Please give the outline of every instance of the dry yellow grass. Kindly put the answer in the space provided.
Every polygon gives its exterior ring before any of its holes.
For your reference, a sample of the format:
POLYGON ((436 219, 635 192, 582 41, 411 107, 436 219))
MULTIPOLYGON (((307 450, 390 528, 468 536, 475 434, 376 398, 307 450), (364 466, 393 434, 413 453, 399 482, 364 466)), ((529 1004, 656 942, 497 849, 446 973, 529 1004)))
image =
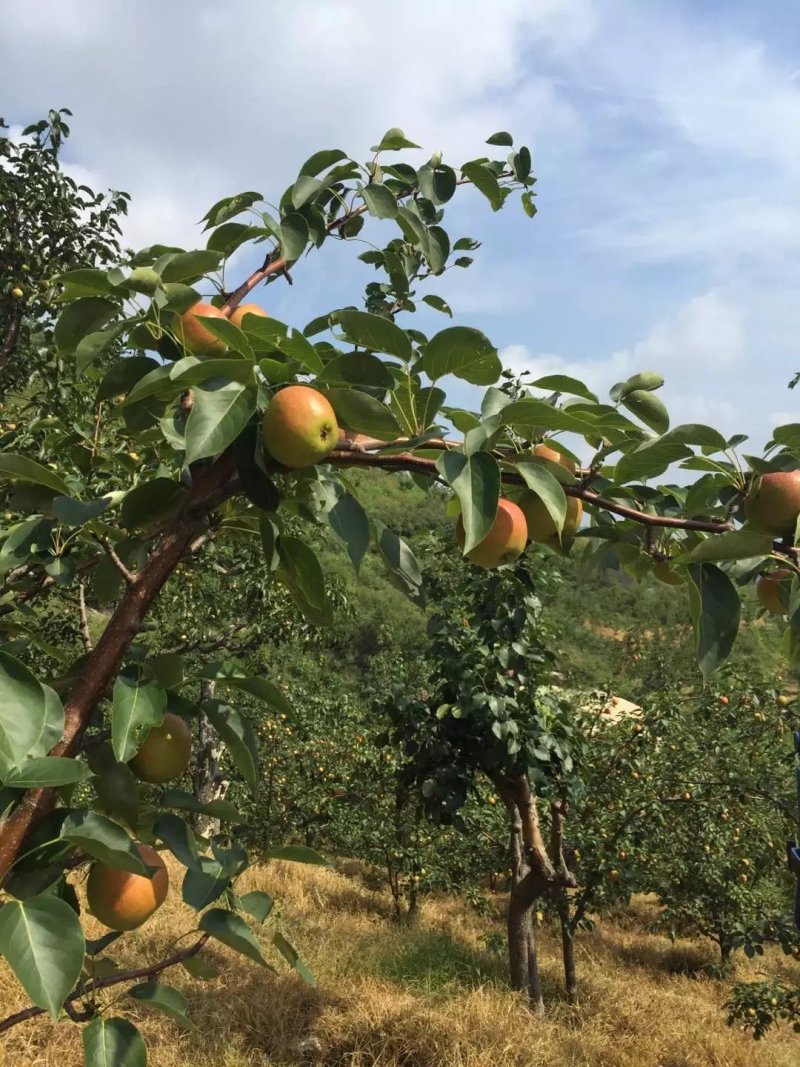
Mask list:
MULTIPOLYGON (((211 954, 223 965, 220 977, 208 983, 197 982, 179 968, 164 977, 185 991, 199 1035, 186 1035, 163 1017, 120 1000, 113 1010, 126 1013, 139 1024, 148 1041, 151 1067, 287 1067, 304 1063, 337 1067, 609 1067, 795 1067, 800 1059, 800 1040, 786 1029, 758 1043, 724 1024, 724 986, 709 979, 677 972, 707 957, 704 947, 687 944, 677 951, 666 939, 644 932, 642 920, 647 903, 618 923, 605 922, 578 943, 578 964, 582 987, 582 1005, 572 1009, 560 999, 560 967, 557 938, 545 930, 540 940, 543 971, 551 1008, 545 1021, 534 1020, 505 985, 503 958, 486 950, 484 938, 492 924, 450 898, 426 902, 419 924, 409 929, 390 922, 388 900, 364 887, 351 864, 351 876, 311 867, 275 863, 248 873, 242 889, 265 888, 281 902, 281 923, 319 977, 316 990, 282 969, 278 978, 216 946, 211 954)), ((81 1062, 80 1027, 37 1019, 20 1025, 4 1036, 5 1067, 70 1067, 81 1062)), ((145 929, 127 937, 118 962, 131 965, 158 959, 176 934, 191 928, 192 914, 174 893, 145 929)), ((25 1003, 10 973, 0 965, 0 1002, 3 1016, 25 1003)), ((774 974, 782 968, 800 982, 799 967, 776 957, 761 965, 774 974)))

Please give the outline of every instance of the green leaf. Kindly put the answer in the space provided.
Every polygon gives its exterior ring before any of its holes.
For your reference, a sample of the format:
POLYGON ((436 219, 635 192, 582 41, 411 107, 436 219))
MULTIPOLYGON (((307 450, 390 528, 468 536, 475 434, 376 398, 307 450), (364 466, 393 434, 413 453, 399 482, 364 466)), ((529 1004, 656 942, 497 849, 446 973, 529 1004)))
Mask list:
POLYGON ((202 703, 203 710, 216 731, 227 747, 232 759, 238 768, 253 795, 257 795, 259 783, 258 768, 258 747, 254 731, 249 719, 231 706, 216 700, 207 700, 202 703))
POLYGON ((371 395, 356 389, 337 388, 328 389, 326 395, 334 409, 339 425, 352 431, 363 433, 380 440, 393 441, 403 434, 397 421, 389 408, 371 395))
POLYGON ((65 299, 71 299, 76 296, 107 295, 118 295, 119 290, 108 278, 106 271, 95 268, 80 268, 54 276, 53 282, 66 286, 65 299))
POLYGON ((185 903, 196 910, 201 911, 219 898, 221 894, 229 888, 230 878, 218 861, 206 856, 200 856, 199 868, 188 868, 182 884, 182 896, 185 903))
POLYGON ((696 637, 696 658, 704 677, 707 681, 730 653, 736 638, 740 622, 741 604, 738 592, 726 574, 712 563, 691 564, 687 569, 690 579, 690 609, 696 637))
POLYGON ((352 563, 357 573, 369 546, 370 537, 369 520, 361 504, 351 494, 345 494, 338 499, 336 503, 328 512, 328 521, 333 530, 345 544, 352 563))
POLYGON ((268 967, 256 938, 242 918, 232 912, 218 908, 212 908, 201 917, 199 924, 199 930, 208 933, 213 937, 262 966, 268 967))
POLYGON ((315 553, 305 542, 293 537, 281 536, 278 545, 281 561, 277 574, 282 583, 287 587, 301 611, 315 626, 330 626, 333 620, 333 609, 326 592, 323 572, 315 553))
POLYGON ((251 421, 236 439, 232 449, 234 459, 242 490, 249 500, 258 507, 266 511, 275 512, 280 504, 280 491, 259 463, 261 452, 261 429, 258 423, 251 421))
POLYGON ((188 490, 177 481, 166 477, 158 477, 149 481, 141 483, 125 495, 120 512, 120 524, 127 530, 145 529, 152 524, 163 522, 187 496, 188 490))
POLYGON ((418 366, 434 381, 450 373, 474 385, 492 385, 501 375, 502 365, 495 349, 487 337, 476 329, 460 326, 454 326, 441 331, 432 337, 426 346, 424 354, 418 366))
POLYGON ((43 732, 47 715, 45 691, 36 678, 21 662, 4 652, 0 652, 0 767, 17 768, 22 766, 27 756, 33 751, 43 732))
POLYGON ((772 550, 773 539, 771 535, 759 533, 745 528, 711 536, 701 542, 687 554, 680 556, 679 560, 681 564, 733 560, 752 559, 769 556, 772 550))
POLYGON ((493 211, 497 211, 503 205, 504 199, 502 190, 495 174, 481 163, 475 161, 465 164, 462 168, 462 174, 488 199, 493 211))
POLYGON ((727 444, 725 437, 713 428, 700 424, 682 424, 673 428, 666 436, 669 440, 687 445, 695 445, 719 451, 725 451, 727 444))
POLYGON ((485 143, 497 146, 505 146, 509 147, 513 146, 513 138, 511 134, 505 131, 500 131, 493 134, 487 139, 485 143))
POLYGON ((424 303, 433 308, 447 315, 451 318, 453 317, 452 310, 447 302, 439 296, 432 294, 427 294, 422 298, 424 303))
POLYGON ((407 138, 402 129, 398 128, 390 128, 383 136, 380 142, 377 146, 373 146, 370 150, 374 152, 391 151, 396 151, 406 148, 419 148, 420 146, 407 138))
POLYGON ((56 519, 67 526, 78 527, 102 514, 112 502, 111 496, 85 502, 74 499, 70 497, 60 496, 53 499, 53 512, 56 519))
POLYGON ((663 402, 656 396, 645 390, 640 389, 628 392, 623 396, 621 403, 639 418, 643 422, 658 433, 665 433, 669 428, 669 415, 663 402))
POLYGON ((58 350, 62 355, 74 352, 79 342, 88 334, 100 330, 119 310, 118 304, 107 299, 96 297, 89 297, 76 300, 67 305, 61 313, 55 326, 54 339, 58 350))
POLYGON ((541 400, 527 398, 510 403, 502 412, 503 423, 530 437, 532 431, 554 431, 559 430, 570 431, 586 436, 602 435, 609 428, 623 428, 634 425, 623 417, 606 416, 592 417, 585 411, 575 413, 555 407, 541 400))
POLYGON ((196 1032, 197 1028, 187 1017, 188 1004, 183 994, 176 989, 166 984, 152 981, 139 984, 127 989, 128 995, 141 1004, 160 1010, 183 1028, 191 1032, 196 1032))
POLYGON ((531 387, 571 394, 582 397, 592 402, 598 402, 597 396, 589 390, 585 384, 579 380, 569 376, 560 374, 553 374, 538 379, 531 383, 531 387))
POLYGON ((622 396, 626 396, 631 392, 640 390, 651 391, 655 390, 664 385, 664 377, 655 371, 644 371, 636 374, 629 378, 622 386, 623 391, 622 396))
POLYGON ((310 373, 321 374, 324 368, 323 362, 314 347, 301 332, 293 329, 273 318, 266 318, 259 316, 246 316, 243 321, 244 333, 249 338, 267 342, 271 349, 276 349, 290 360, 296 360, 310 373))
POLYGON ((168 812, 164 812, 159 815, 153 827, 153 832, 156 837, 161 839, 176 859, 186 867, 194 869, 199 867, 199 853, 195 836, 192 830, 184 820, 178 816, 168 812))
POLYGON ((113 343, 128 327, 128 322, 120 322, 105 330, 91 332, 81 339, 75 349, 77 372, 82 373, 104 352, 110 347, 113 343))
POLYGON ((386 186, 378 184, 374 184, 363 187, 359 187, 358 191, 365 203, 370 214, 379 219, 394 219, 398 213, 398 206, 396 198, 386 186))
POLYGON ((193 407, 186 424, 186 461, 188 465, 200 459, 210 457, 223 452, 242 431, 256 409, 257 393, 255 388, 245 386, 238 382, 215 381, 206 383, 195 390, 193 407))
POLYGON ((407 333, 398 326, 390 319, 371 313, 348 309, 335 313, 334 321, 339 324, 348 340, 367 349, 396 356, 405 362, 409 362, 413 356, 411 341, 407 333))
POLYGON ((690 450, 685 445, 673 440, 671 433, 662 437, 649 441, 622 455, 615 466, 615 480, 620 483, 645 480, 661 474, 674 463, 691 455, 690 450))
POLYGON ((223 800, 217 800, 203 803, 191 794, 177 789, 167 789, 161 798, 161 805, 166 808, 189 811, 230 822, 242 822, 242 816, 230 802, 223 800))
POLYGON ((228 222, 215 229, 208 239, 207 248, 228 256, 244 243, 256 237, 265 235, 269 232, 263 228, 238 222, 228 222))
POLYGON ((6 776, 4 784, 16 788, 59 787, 84 781, 90 776, 91 772, 86 764, 72 758, 43 756, 28 759, 18 768, 6 776))
POLYGON ((275 931, 273 937, 273 942, 275 946, 287 961, 309 985, 316 986, 316 979, 294 948, 286 939, 280 931, 275 931))
POLYGON ((0 457, 0 477, 11 478, 24 482, 43 486, 65 496, 70 496, 71 492, 68 486, 57 474, 35 461, 19 454, 3 453, 0 457))
POLYGON ((147 875, 148 869, 141 858, 134 842, 121 826, 97 812, 91 811, 75 811, 67 815, 62 824, 60 837, 85 851, 95 858, 116 868, 140 875, 147 875))
POLYGON ((33 1004, 48 1011, 53 1019, 57 1020, 65 1000, 80 976, 85 950, 84 936, 77 913, 63 900, 49 894, 23 900, 7 900, 0 908, 0 954, 4 957, 33 1004))
POLYGON ((143 742, 145 729, 160 725, 163 721, 167 700, 166 691, 154 682, 143 682, 120 675, 114 684, 111 717, 111 731, 113 751, 118 761, 125 763, 133 757, 143 742))
POLYGON ((417 561, 411 549, 399 536, 380 521, 375 521, 376 543, 380 555, 386 567, 392 584, 402 592, 413 602, 422 607, 425 603, 421 572, 417 561))
POLYGON ((239 906, 250 915, 258 922, 263 924, 269 915, 273 907, 274 903, 273 898, 266 893, 261 891, 252 891, 243 895, 239 899, 239 906))
POLYGON ((330 863, 319 853, 312 849, 301 845, 283 845, 266 848, 265 858, 324 866, 329 867, 330 863))
POLYGON ((294 184, 291 191, 291 204, 296 210, 303 207, 307 202, 315 198, 324 187, 323 181, 308 175, 300 175, 294 184))
POLYGON ((443 452, 437 461, 437 469, 458 496, 461 506, 461 515, 465 532, 464 554, 468 553, 485 538, 496 518, 500 491, 500 471, 497 461, 486 452, 477 452, 468 457, 456 452, 443 452))
POLYGON ((391 390, 395 380, 387 366, 379 357, 367 352, 353 352, 336 355, 326 364, 323 373, 316 379, 320 384, 343 385, 364 385, 391 390))
POLYGON ((52 523, 38 515, 33 516, 13 527, 0 548, 0 574, 4 574, 15 567, 28 562, 31 557, 51 548, 51 539, 52 523))
POLYGON ((198 955, 187 958, 181 961, 182 966, 193 978, 203 981, 213 980, 220 974, 219 970, 212 965, 203 957, 198 955))
POLYGON ((541 499, 557 530, 560 534, 563 528, 567 510, 567 499, 561 484, 545 465, 542 461, 538 461, 533 457, 525 457, 518 460, 515 465, 525 481, 526 485, 541 499))
POLYGON ((340 150, 320 150, 309 157, 300 169, 300 175, 304 175, 315 176, 340 161, 348 158, 346 154, 340 150))
POLYGON ((446 165, 439 164, 435 166, 426 165, 420 168, 418 174, 419 184, 423 195, 437 205, 448 202, 454 194, 457 186, 457 177, 452 168, 446 165))
POLYGON ((118 1017, 100 1016, 88 1024, 83 1031, 84 1067, 147 1067, 147 1053, 145 1044, 137 1028, 128 1020, 118 1017))
POLYGON ((221 200, 212 206, 203 218, 206 223, 205 229, 209 229, 218 225, 239 214, 255 203, 263 199, 262 195, 258 192, 248 191, 221 200))
POLYGON ((309 230, 308 223, 304 216, 294 211, 281 219, 280 234, 281 255, 290 263, 297 260, 303 252, 309 240, 309 230))

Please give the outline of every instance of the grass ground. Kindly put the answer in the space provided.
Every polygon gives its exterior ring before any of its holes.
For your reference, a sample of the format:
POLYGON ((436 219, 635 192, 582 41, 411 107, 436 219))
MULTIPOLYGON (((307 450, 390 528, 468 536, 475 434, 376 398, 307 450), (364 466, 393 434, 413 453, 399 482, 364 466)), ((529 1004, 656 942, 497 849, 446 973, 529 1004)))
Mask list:
MULTIPOLYGON (((345 1067, 662 1067, 795 1067, 800 1059, 800 1039, 786 1029, 758 1043, 724 1024, 724 987, 697 970, 710 957, 703 946, 686 943, 679 946, 646 931, 649 905, 643 900, 619 922, 602 922, 593 934, 581 937, 577 954, 583 1001, 574 1009, 561 1000, 558 942, 554 931, 542 930, 540 951, 550 1011, 544 1022, 532 1018, 505 983, 503 957, 487 947, 486 934, 502 932, 499 921, 479 916, 454 898, 427 900, 418 923, 410 929, 391 922, 388 900, 363 886, 354 864, 347 874, 311 867, 276 863, 247 873, 242 889, 264 888, 281 901, 281 924, 319 978, 314 990, 275 961, 281 972, 278 978, 219 947, 208 954, 221 964, 220 976, 209 982, 196 981, 179 967, 166 978, 185 992, 199 1034, 185 1034, 167 1019, 120 999, 111 1011, 134 1018, 147 1038, 151 1067, 283 1067, 300 1064, 345 1067)), ((79 1026, 34 1019, 3 1035, 4 1067, 70 1067, 81 1062, 79 1026)), ((127 947, 115 956, 121 965, 137 965, 160 958, 175 935, 191 928, 192 914, 174 893, 146 927, 123 940, 127 947)), ((4 1016, 25 1003, 10 973, 0 964, 0 1014, 4 1016)), ((776 957, 759 966, 800 980, 800 965, 776 957)))

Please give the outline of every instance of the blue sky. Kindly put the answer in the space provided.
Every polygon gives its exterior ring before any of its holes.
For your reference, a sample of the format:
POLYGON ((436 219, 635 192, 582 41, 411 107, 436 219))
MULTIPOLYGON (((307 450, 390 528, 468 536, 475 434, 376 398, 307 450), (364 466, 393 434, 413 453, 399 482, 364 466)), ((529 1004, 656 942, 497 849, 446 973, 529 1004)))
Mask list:
MULTIPOLYGON (((367 0, 303 0, 280 6, 250 0, 155 3, 151 0, 43 0, 6 9, 0 51, 6 121, 23 123, 55 105, 75 111, 69 165, 95 185, 124 187, 134 195, 128 238, 137 246, 157 239, 192 247, 202 241, 193 224, 218 197, 249 187, 277 195, 313 149, 336 146, 362 156, 388 126, 399 125, 428 150, 442 148, 454 162, 480 154, 487 134, 505 128, 533 149, 540 213, 529 223, 515 204, 494 217, 479 196, 466 195, 453 227, 484 241, 474 268, 446 275, 433 287, 456 307, 458 320, 485 329, 514 369, 576 373, 602 392, 635 369, 662 371, 674 421, 706 421, 764 442, 773 424, 796 419, 797 398, 785 385, 800 363, 800 194, 800 19, 792 4, 602 0, 407 0, 398 11, 367 0)), ((264 295, 265 306, 280 318, 301 324, 317 312, 358 298, 367 269, 343 266, 337 248, 298 268, 294 289, 274 285, 264 295)))

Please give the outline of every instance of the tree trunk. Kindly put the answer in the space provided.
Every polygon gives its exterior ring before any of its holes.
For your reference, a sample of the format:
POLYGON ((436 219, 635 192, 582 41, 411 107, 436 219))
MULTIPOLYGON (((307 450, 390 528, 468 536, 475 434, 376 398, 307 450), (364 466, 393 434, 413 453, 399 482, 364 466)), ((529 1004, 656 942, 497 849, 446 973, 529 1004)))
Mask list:
POLYGON ((557 905, 561 929, 563 966, 564 970, 565 988, 569 1004, 577 1004, 577 984, 574 951, 574 931, 570 921, 569 908, 569 899, 565 889, 559 889, 557 896, 557 905))
MULTIPOLYGON (((224 799, 230 784, 222 775, 219 765, 224 746, 219 737, 213 729, 202 708, 199 716, 198 747, 193 777, 195 798, 204 804, 217 800, 224 799)), ((210 838, 220 832, 220 819, 199 812, 193 821, 197 834, 210 838)), ((213 699, 215 690, 215 681, 205 679, 201 683, 200 702, 213 699)))
POLYGON ((509 966, 511 984, 514 989, 525 994, 529 1006, 538 1015, 544 1014, 544 1004, 539 973, 533 921, 533 907, 537 896, 531 895, 529 882, 523 881, 530 872, 525 856, 522 817, 516 804, 509 800, 506 804, 510 822, 510 847, 512 878, 512 888, 509 900, 507 919, 509 966))

